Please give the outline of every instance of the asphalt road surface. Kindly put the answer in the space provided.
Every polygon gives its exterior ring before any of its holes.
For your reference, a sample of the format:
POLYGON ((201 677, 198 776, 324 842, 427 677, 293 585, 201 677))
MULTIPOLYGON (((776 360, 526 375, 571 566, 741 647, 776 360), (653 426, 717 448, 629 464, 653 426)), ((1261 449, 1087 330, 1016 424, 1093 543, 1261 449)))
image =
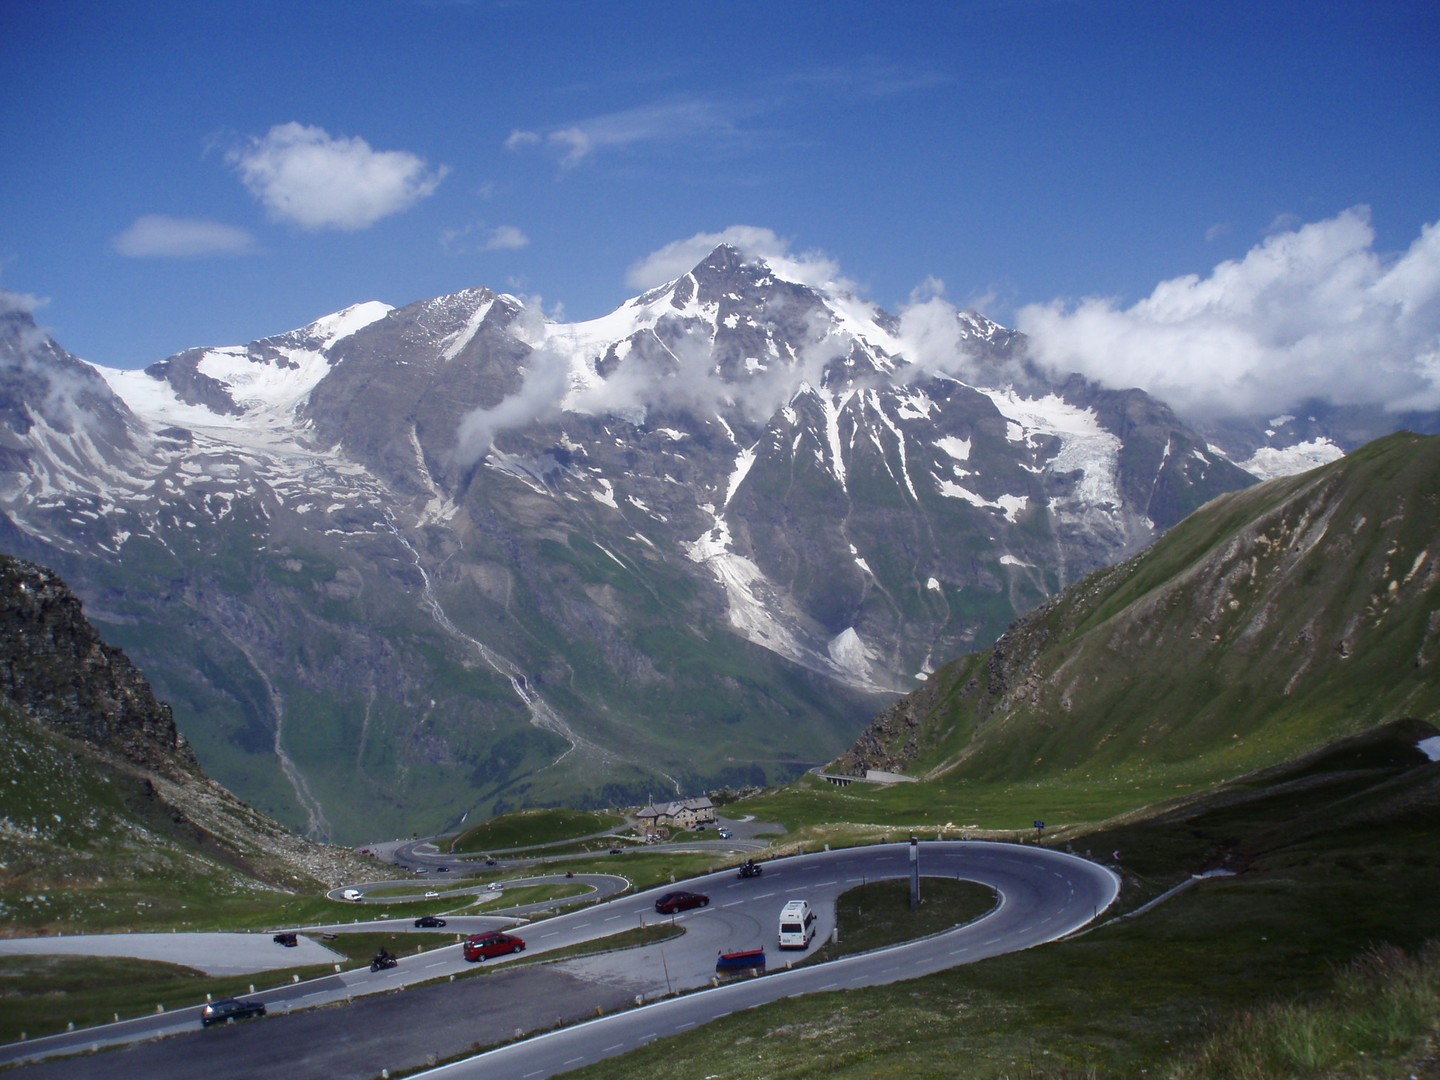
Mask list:
MULTIPOLYGON (((1080 859, 1036 846, 957 841, 921 843, 917 850, 922 875, 974 879, 995 888, 1001 901, 988 917, 941 935, 880 951, 789 971, 774 944, 778 914, 786 899, 806 898, 821 919, 813 950, 833 932, 835 897, 863 882, 910 875, 910 845, 879 845, 768 861, 760 879, 737 880, 733 869, 680 884, 711 896, 710 905, 674 917, 688 932, 663 944, 503 971, 512 958, 491 959, 482 978, 455 978, 472 970, 455 945, 404 958, 396 969, 374 973, 365 968, 258 995, 271 1010, 266 1019, 201 1032, 196 1008, 168 1013, 161 1028, 138 1037, 177 1036, 133 1045, 134 1033, 114 1033, 128 1048, 28 1066, 23 1075, 87 1078, 117 1076, 239 1078, 274 1072, 292 1077, 378 1076, 382 1069, 411 1069, 522 1035, 536 1036, 425 1074, 446 1079, 512 1077, 540 1080, 690 1028, 729 1012, 795 994, 898 981, 1054 940, 1089 923, 1114 900, 1119 882, 1110 871, 1080 859), (772 974, 711 988, 716 952, 765 947, 772 974)), ((616 899, 514 930, 527 941, 527 957, 662 919, 653 910, 660 889, 616 899)), ((22 1060, 48 1039, 0 1048, 0 1062, 22 1060)), ((107 1028, 82 1034, 98 1045, 107 1028)))

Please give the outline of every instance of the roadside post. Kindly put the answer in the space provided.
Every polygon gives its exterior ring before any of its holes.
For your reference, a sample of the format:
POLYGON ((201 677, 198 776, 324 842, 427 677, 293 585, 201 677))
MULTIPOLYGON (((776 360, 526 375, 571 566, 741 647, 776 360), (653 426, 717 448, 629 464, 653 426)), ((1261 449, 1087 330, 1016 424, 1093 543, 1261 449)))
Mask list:
POLYGON ((910 907, 913 913, 919 908, 920 896, 918 850, 918 837, 912 833, 910 840, 910 866, 911 874, 910 907))

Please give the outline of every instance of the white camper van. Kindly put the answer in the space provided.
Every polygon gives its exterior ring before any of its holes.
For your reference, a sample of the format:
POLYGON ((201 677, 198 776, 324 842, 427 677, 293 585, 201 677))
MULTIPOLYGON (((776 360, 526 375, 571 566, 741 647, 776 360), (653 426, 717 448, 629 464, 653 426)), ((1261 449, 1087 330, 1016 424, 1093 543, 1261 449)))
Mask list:
POLYGON ((783 949, 806 949, 816 934, 816 917, 806 900, 791 900, 785 904, 779 917, 778 938, 778 948, 783 949))
POLYGON ((359 890, 352 888, 347 888, 341 893, 342 899, 349 901, 359 901, 363 898, 359 890))

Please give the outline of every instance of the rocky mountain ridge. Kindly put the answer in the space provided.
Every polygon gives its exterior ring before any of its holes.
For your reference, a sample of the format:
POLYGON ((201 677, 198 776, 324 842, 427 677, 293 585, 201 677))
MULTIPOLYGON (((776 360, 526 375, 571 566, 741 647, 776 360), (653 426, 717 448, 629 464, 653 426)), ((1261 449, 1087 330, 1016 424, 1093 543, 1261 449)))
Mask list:
POLYGON ((156 700, 147 682, 120 650, 107 645, 84 617, 80 602, 56 575, 41 567, 0 555, 0 697, 56 730, 103 750, 115 752, 137 765, 171 777, 199 774, 199 766, 186 740, 177 730, 170 707, 156 700))
POLYGON ((779 780, 837 753, 885 703, 1087 573, 1134 553, 1210 498, 1255 480, 1149 395, 1048 376, 1028 361, 1022 336, 967 312, 922 345, 901 321, 832 283, 786 278, 763 260, 722 245, 686 274, 589 323, 556 324, 517 298, 480 287, 398 308, 366 303, 250 346, 189 350, 140 372, 117 372, 76 361, 14 311, 0 320, 0 399, 14 403, 0 427, 0 547, 54 565, 85 598, 92 617, 151 673, 207 768, 258 805, 315 835, 366 839, 363 829, 435 831, 469 813, 550 801, 630 803, 658 794, 779 780))

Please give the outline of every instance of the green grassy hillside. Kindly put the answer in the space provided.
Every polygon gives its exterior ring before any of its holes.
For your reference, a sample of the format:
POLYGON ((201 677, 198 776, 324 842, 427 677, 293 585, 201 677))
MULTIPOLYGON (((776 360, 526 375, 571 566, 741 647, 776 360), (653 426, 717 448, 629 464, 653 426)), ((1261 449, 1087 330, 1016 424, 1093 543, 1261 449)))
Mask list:
POLYGON ((362 875, 370 865, 349 851, 313 845, 254 811, 202 776, 191 783, 163 777, 53 731, 0 701, 0 875, 0 918, 7 934, 40 934, 183 928, 207 929, 252 923, 252 912, 264 926, 297 898, 313 898, 348 875, 362 875))
POLYGON ((928 686, 883 713, 832 769, 846 773, 873 767, 910 772, 931 784, 929 791, 896 798, 955 804, 963 816, 968 792, 1033 788, 1073 793, 1074 800, 1139 805, 1204 788, 1393 719, 1440 716, 1440 450, 1440 438, 1397 434, 1324 468, 1221 497, 1182 523, 1144 554, 1085 580, 1013 626, 990 650, 960 659, 936 674, 928 686))

